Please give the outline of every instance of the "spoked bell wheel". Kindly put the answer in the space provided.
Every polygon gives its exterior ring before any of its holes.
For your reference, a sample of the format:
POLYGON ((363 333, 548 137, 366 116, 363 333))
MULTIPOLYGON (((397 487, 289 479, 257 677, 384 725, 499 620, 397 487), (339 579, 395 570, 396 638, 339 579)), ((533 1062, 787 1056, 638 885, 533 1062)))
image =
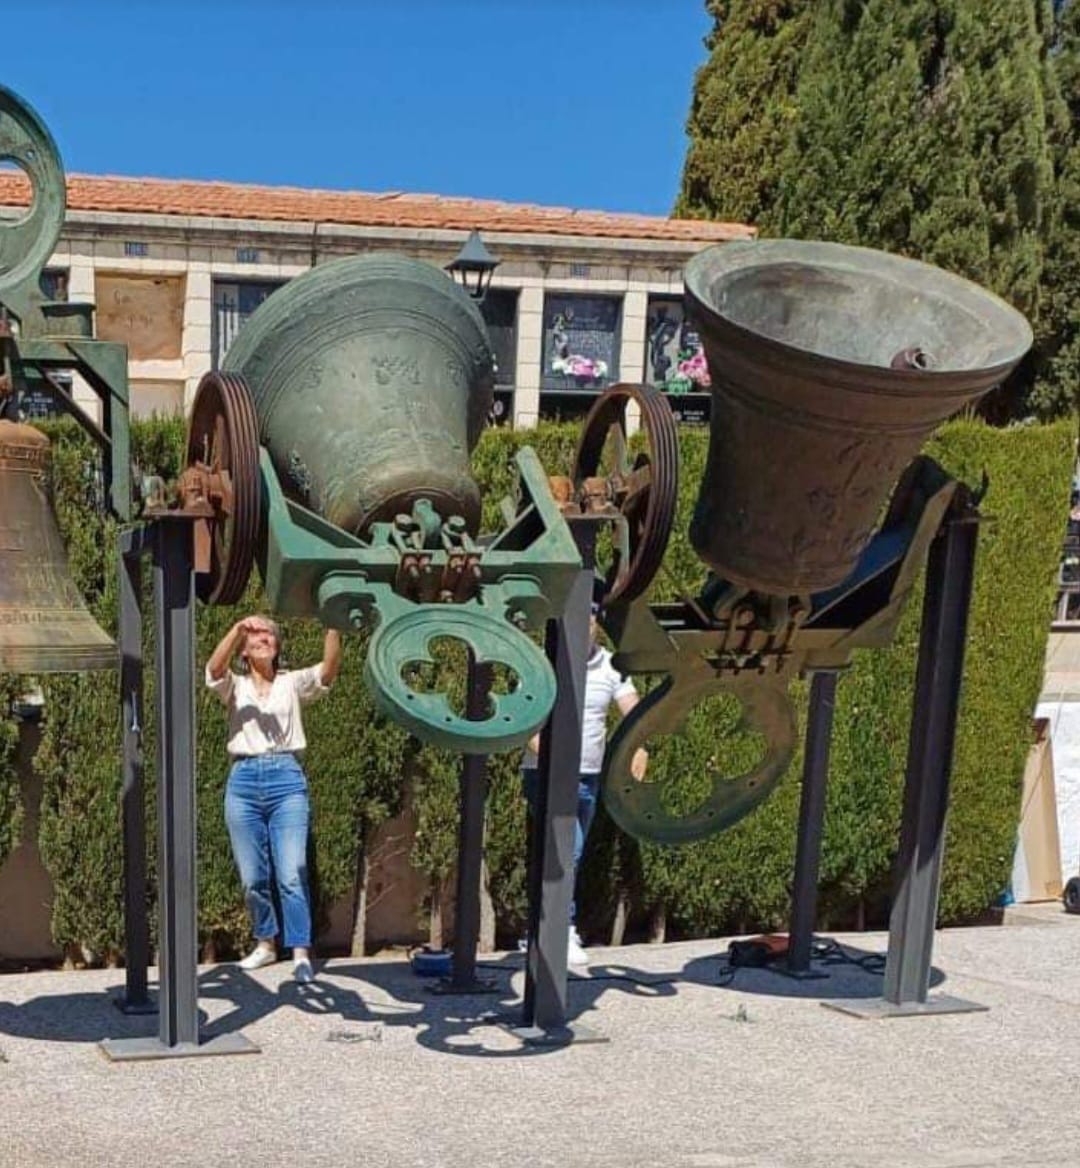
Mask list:
POLYGON ((197 476, 202 494, 213 510, 213 518, 200 521, 196 536, 196 591, 200 600, 210 605, 229 605, 237 603, 243 595, 252 569, 263 522, 257 421, 252 396, 243 378, 237 374, 214 372, 204 375, 196 392, 188 432, 186 473, 197 476))
POLYGON ((587 414, 575 459, 573 475, 575 493, 586 511, 611 507, 616 521, 614 555, 605 573, 604 607, 638 598, 647 590, 662 562, 673 524, 678 494, 678 439, 674 418, 663 392, 649 386, 623 383, 611 387, 601 395, 587 414), (631 401, 638 406, 647 449, 632 456, 629 448, 626 413, 631 401))

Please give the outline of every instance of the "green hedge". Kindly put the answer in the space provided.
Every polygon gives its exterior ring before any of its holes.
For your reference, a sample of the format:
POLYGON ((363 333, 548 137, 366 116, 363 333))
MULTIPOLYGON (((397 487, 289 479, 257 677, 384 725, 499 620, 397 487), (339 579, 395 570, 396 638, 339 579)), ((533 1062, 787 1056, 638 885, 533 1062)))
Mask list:
MULTIPOLYGON (((1005 889, 1011 865, 1022 773, 1038 691, 1074 453, 1073 424, 995 430, 970 420, 946 425, 928 448, 951 472, 972 483, 989 475, 966 668, 941 910, 945 920, 979 913, 1005 889)), ((437 888, 452 869, 456 832, 456 758, 418 744, 377 716, 361 681, 363 639, 349 636, 340 683, 306 714, 314 821, 311 861, 318 911, 353 891, 366 833, 398 809, 407 777, 412 786, 419 826, 411 858, 437 888)), ((770 800, 733 830, 702 843, 667 850, 625 838, 600 814, 582 875, 585 932, 605 936, 620 901, 635 928, 664 921, 670 934, 691 935, 769 926, 784 920, 794 850, 799 761, 770 800)), ((39 843, 56 888, 52 929, 57 942, 107 958, 121 947, 119 727, 115 678, 89 675, 45 679, 47 722, 36 764, 45 785, 39 843)), ((881 920, 895 848, 919 617, 919 602, 911 604, 893 649, 860 655, 839 688, 822 865, 824 924, 881 920)), ((246 941, 247 925, 222 817, 225 721, 211 694, 198 689, 198 744, 200 927, 212 953, 228 953, 246 941)), ((115 529, 88 505, 94 488, 89 448, 72 426, 52 426, 58 514, 77 580, 104 626, 116 629, 115 529)), ((525 814, 514 753, 492 758, 487 857, 501 937, 514 937, 525 919, 525 814)), ((542 425, 534 431, 488 431, 473 460, 485 496, 486 526, 495 525, 498 499, 513 488, 512 452, 532 444, 551 472, 568 469, 578 432, 571 425, 542 425)), ((681 736, 656 743, 651 760, 652 776, 686 791, 720 751, 744 751, 746 744, 717 733, 735 711, 715 707, 698 711, 681 736)), ((657 594, 695 585, 704 573, 684 535, 705 458, 705 433, 688 429, 682 436, 683 471, 679 518, 657 594)), ((183 433, 177 423, 154 421, 134 426, 134 455, 143 470, 175 475, 183 433)), ((0 859, 16 835, 19 810, 11 764, 12 723, 0 719, 0 859)), ((199 609, 197 623, 200 665, 233 619, 261 604, 256 582, 237 609, 199 609)), ((299 664, 318 658, 322 631, 311 622, 287 621, 284 627, 286 659, 299 664)), ((153 692, 148 693, 146 746, 153 788, 153 692)))

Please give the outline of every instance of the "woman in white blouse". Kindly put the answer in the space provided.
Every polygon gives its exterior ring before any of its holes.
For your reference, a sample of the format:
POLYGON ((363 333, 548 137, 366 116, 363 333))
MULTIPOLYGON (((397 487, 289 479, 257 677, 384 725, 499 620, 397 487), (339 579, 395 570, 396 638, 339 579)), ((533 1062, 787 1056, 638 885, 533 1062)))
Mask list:
POLYGON ((243 969, 258 969, 275 961, 279 929, 270 889, 272 867, 282 909, 284 946, 293 950, 295 979, 300 982, 311 982, 311 917, 306 858, 310 811, 306 778, 297 756, 307 746, 299 706, 324 694, 339 672, 341 652, 340 634, 327 629, 322 662, 302 670, 279 669, 280 631, 273 621, 253 615, 237 622, 221 640, 207 662, 205 682, 227 706, 229 723, 227 749, 232 761, 225 794, 226 820, 256 939, 256 948, 239 963, 243 969), (240 673, 228 668, 235 654, 240 658, 240 673))

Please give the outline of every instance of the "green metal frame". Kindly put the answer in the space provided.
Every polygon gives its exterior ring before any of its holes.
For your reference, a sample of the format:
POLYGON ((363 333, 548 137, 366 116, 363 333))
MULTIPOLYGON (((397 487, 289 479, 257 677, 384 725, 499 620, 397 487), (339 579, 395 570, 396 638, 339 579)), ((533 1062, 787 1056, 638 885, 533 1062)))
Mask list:
POLYGON ((719 832, 747 815, 769 795, 789 767, 797 746, 796 716, 789 692, 790 682, 803 673, 846 668, 856 648, 879 648, 891 643, 903 611, 959 485, 932 460, 922 456, 911 465, 896 488, 882 528, 866 548, 853 575, 837 588, 809 596, 778 620, 745 606, 724 606, 722 585, 712 575, 696 601, 651 605, 643 599, 605 610, 601 621, 617 646, 614 665, 625 673, 664 675, 664 680, 620 723, 608 746, 604 767, 603 798, 611 817, 629 834, 667 844, 689 842, 719 832), (633 779, 632 757, 653 735, 678 733, 690 711, 708 696, 732 695, 742 706, 741 728, 761 734, 766 744, 764 757, 750 772, 735 776, 716 774, 708 797, 686 815, 674 815, 664 807, 662 786, 633 779))
POLYGON ((315 617, 327 627, 374 629, 364 673, 381 710, 424 740, 469 754, 485 754, 522 744, 545 722, 555 698, 555 677, 548 659, 530 636, 561 611, 582 561, 576 543, 551 494, 548 479, 533 449, 524 447, 515 457, 519 476, 517 497, 502 500, 504 527, 497 535, 471 540, 460 518, 443 522, 424 500, 393 523, 375 523, 368 540, 351 535, 286 497, 265 447, 261 452, 261 476, 264 493, 265 533, 257 560, 271 611, 286 616, 315 617), (513 671, 519 683, 507 693, 490 694, 491 714, 486 720, 471 720, 454 713, 446 694, 414 691, 403 677, 403 670, 414 662, 431 662, 430 644, 443 636, 463 642, 481 665, 500 665, 513 671), (462 597, 441 596, 455 580, 463 590, 462 597))

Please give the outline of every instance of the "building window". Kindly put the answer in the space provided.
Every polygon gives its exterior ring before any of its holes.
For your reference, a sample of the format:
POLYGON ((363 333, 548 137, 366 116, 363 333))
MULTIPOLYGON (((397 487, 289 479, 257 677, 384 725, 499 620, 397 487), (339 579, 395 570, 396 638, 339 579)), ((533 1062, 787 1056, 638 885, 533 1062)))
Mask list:
POLYGON ((512 422, 514 393, 516 381, 518 289, 490 288, 481 305, 481 311, 487 326, 495 357, 495 392, 491 420, 495 425, 512 422))
POLYGON ((274 291, 283 285, 283 281, 215 281, 213 287, 212 350, 212 368, 218 369, 229 348, 243 324, 274 291))
POLYGON ((618 380, 621 337, 621 298, 565 294, 547 294, 544 301, 540 412, 543 417, 559 416, 572 417, 587 411, 593 400, 601 391, 618 380))
POLYGON ((669 397, 669 403, 677 421, 693 424, 707 424, 709 420, 710 392, 711 383, 700 338, 685 317, 682 298, 670 296, 650 296, 647 309, 644 381, 663 390, 669 397))
POLYGON ((41 273, 39 279, 39 289, 46 300, 65 302, 69 300, 69 273, 67 269, 55 268, 45 268, 41 273))

